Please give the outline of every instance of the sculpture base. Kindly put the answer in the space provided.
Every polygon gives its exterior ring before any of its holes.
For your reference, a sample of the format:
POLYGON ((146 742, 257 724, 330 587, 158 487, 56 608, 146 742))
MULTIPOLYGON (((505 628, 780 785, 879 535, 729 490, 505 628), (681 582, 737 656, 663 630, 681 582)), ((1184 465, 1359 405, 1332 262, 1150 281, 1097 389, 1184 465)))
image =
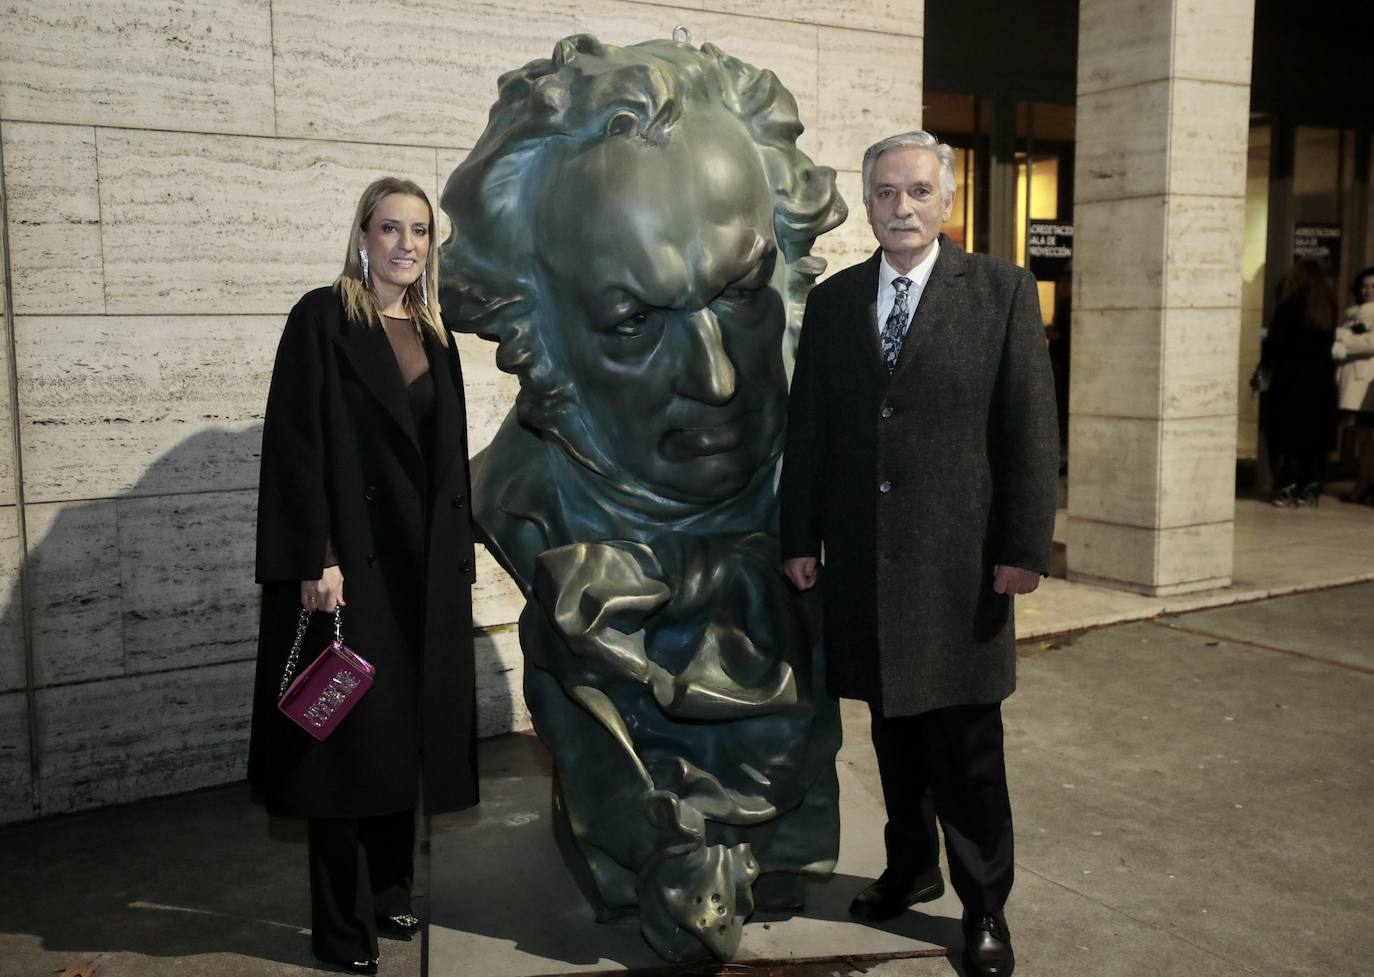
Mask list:
MULTIPOLYGON (((550 822, 550 759, 534 736, 516 735, 482 743, 482 805, 475 810, 433 819, 430 846, 430 927, 427 948, 430 977, 519 977, 661 969, 667 965, 643 942, 635 916, 599 925, 568 872, 556 846, 550 822)), ((882 806, 841 764, 841 850, 836 875, 826 882, 809 884, 806 908, 791 914, 757 912, 746 926, 736 961, 791 961, 839 957, 943 955, 959 943, 959 903, 952 893, 879 927, 852 922, 846 910, 854 894, 881 872, 884 863, 882 806)))

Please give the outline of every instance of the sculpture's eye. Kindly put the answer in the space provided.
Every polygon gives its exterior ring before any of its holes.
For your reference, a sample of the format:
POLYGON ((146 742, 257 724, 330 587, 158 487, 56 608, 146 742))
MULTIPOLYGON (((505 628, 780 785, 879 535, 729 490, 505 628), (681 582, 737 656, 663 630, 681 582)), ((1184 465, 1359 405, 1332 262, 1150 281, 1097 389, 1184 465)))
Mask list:
POLYGON ((640 126, 640 120, 634 113, 627 111, 622 111, 614 114, 608 121, 605 128, 605 134, 612 137, 617 136, 627 136, 635 134, 640 126))
POLYGON ((658 324, 658 316, 655 310, 643 310, 622 320, 611 328, 610 334, 620 338, 631 339, 640 337, 654 330, 658 324))
POLYGON ((730 286, 721 293, 722 297, 728 301, 737 302, 747 301, 761 294, 767 287, 767 281, 760 283, 742 283, 730 286))

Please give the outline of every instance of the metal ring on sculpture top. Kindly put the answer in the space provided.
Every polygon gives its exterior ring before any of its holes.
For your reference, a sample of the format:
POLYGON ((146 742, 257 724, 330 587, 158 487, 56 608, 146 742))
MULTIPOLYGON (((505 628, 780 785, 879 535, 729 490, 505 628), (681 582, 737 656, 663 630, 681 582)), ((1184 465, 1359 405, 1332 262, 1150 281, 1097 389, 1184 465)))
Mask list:
POLYGON ((831 169, 815 165, 795 147, 801 128, 794 99, 771 72, 748 66, 712 46, 661 40, 620 48, 582 34, 559 41, 551 57, 503 74, 486 132, 448 181, 441 202, 455 229, 441 251, 443 308, 450 326, 497 341, 496 363, 521 379, 517 401, 489 447, 473 460, 474 515, 491 550, 528 597, 520 622, 526 697, 536 730, 555 758, 553 824, 568 866, 601 920, 637 911, 646 941, 667 960, 734 954, 743 923, 755 908, 799 908, 807 879, 832 872, 839 847, 835 756, 840 740, 838 709, 823 687, 817 610, 780 575, 774 476, 782 445, 787 391, 785 354, 809 289, 825 262, 809 255, 814 239, 847 216, 831 169))

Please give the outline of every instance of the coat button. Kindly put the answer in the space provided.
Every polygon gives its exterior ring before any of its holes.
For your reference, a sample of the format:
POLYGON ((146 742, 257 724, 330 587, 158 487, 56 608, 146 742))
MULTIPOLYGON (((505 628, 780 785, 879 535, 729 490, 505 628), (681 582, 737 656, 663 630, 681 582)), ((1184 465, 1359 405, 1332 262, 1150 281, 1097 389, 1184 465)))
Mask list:
POLYGON ((459 570, 461 574, 468 574, 471 570, 471 563, 467 560, 462 560, 459 565, 459 570))
POLYGON ((894 409, 889 405, 884 405, 881 409, 880 414, 883 419, 890 418, 894 413, 894 409))
POLYGON ((461 495, 453 497, 451 504, 453 509, 460 510, 464 508, 466 501, 465 496, 461 495))
POLYGON ((377 492, 376 486, 370 484, 366 486, 363 494, 366 501, 372 501, 376 498, 377 492))
POLYGON ((879 492, 885 494, 891 491, 892 485, 891 481, 887 480, 883 480, 878 487, 879 492))
POLYGON ((378 561, 376 554, 369 554, 367 558, 367 563, 368 567, 375 567, 378 561))

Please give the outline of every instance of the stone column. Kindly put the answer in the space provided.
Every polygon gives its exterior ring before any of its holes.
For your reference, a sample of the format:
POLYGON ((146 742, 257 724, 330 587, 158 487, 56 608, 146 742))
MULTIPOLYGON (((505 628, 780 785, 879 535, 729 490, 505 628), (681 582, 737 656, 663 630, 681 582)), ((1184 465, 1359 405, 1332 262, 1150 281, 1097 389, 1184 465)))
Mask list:
POLYGON ((1236 426, 1236 373, 1254 0, 1083 0, 1080 15, 1075 212, 1074 311, 1071 374, 1068 559, 1069 578, 1160 596, 1229 585, 1231 580, 1236 426))

